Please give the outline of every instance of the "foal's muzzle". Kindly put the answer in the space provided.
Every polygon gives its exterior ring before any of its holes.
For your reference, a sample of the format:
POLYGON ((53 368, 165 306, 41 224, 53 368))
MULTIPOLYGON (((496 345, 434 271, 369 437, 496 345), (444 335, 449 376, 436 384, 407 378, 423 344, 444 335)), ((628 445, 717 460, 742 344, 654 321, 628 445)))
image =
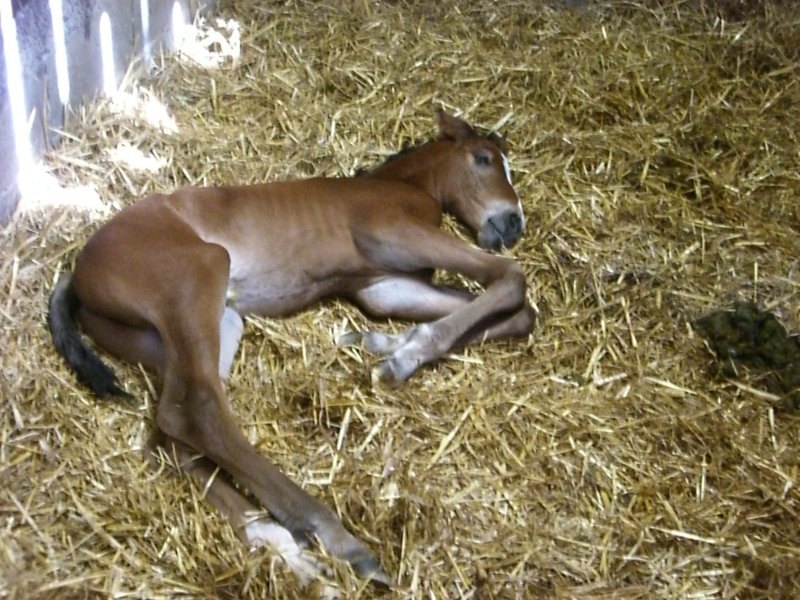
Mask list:
POLYGON ((483 248, 493 250, 498 250, 502 247, 510 248, 521 238, 524 228, 524 220, 516 210, 508 210, 503 212, 493 215, 485 220, 480 230, 478 237, 478 243, 483 248))

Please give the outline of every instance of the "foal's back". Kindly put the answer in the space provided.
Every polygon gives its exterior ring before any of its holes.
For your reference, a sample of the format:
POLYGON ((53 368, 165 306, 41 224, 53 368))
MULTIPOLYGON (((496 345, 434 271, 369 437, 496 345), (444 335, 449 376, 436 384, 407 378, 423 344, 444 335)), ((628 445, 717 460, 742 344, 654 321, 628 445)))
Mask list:
POLYGON ((442 214, 440 204, 419 188, 399 181, 380 180, 367 177, 350 178, 320 178, 270 183, 248 186, 231 186, 208 188, 182 188, 169 195, 156 197, 179 215, 204 238, 216 237, 227 243, 231 233, 250 235, 252 231, 259 237, 294 238, 299 234, 324 236, 365 220, 398 217, 411 218, 438 225, 442 214))
MULTIPOLYGON (((230 259, 228 294, 230 304, 240 312, 279 316, 293 312, 329 295, 351 293, 366 281, 380 276, 382 269, 359 248, 359 239, 377 236, 383 226, 407 220, 436 227, 440 224, 442 213, 440 205, 420 189, 401 182, 359 177, 355 178, 322 178, 255 185, 208 188, 183 188, 168 195, 153 195, 143 200, 138 211, 135 206, 116 217, 120 222, 150 218, 155 211, 182 228, 188 227, 201 241, 224 247, 230 259)), ((147 226, 158 229, 166 225, 151 223, 147 226)))

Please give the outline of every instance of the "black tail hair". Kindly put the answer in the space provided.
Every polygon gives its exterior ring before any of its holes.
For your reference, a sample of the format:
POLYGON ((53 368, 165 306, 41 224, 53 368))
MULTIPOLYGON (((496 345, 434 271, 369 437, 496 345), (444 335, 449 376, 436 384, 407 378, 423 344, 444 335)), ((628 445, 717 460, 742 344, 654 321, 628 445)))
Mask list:
POLYGON ((71 287, 71 274, 65 272, 59 279, 51 294, 49 301, 48 324, 56 350, 75 373, 79 381, 88 387, 97 395, 101 397, 112 395, 126 397, 131 397, 122 387, 116 375, 109 366, 102 361, 83 340, 75 316, 80 302, 71 287))

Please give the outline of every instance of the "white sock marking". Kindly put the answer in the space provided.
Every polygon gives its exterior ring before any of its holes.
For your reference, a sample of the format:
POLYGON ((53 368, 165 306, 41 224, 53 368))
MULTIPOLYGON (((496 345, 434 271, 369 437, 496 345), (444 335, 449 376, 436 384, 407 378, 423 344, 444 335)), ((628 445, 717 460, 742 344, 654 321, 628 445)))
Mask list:
POLYGON ((505 175, 509 185, 512 185, 511 174, 510 167, 508 159, 505 154, 501 154, 502 162, 505 175))
MULTIPOLYGON (((502 162, 506 178, 509 184, 512 185, 510 165, 508 159, 505 154, 501 154, 502 162)), ((525 219, 524 214, 523 207, 520 199, 518 197, 518 208, 519 214, 522 219, 523 228, 525 224, 525 219)))
MULTIPOLYGON (((247 541, 251 548, 268 545, 290 569, 304 586, 320 578, 328 575, 324 566, 312 556, 305 553, 287 529, 267 518, 259 518, 248 523, 245 527, 245 533, 247 541)), ((339 597, 337 592, 329 586, 325 586, 325 598, 339 597), (337 595, 329 595, 333 593, 337 595)))
POLYGON ((219 373, 221 378, 227 379, 231 372, 234 360, 243 332, 243 321, 241 317, 237 312, 227 306, 224 310, 220 325, 220 340, 219 373))

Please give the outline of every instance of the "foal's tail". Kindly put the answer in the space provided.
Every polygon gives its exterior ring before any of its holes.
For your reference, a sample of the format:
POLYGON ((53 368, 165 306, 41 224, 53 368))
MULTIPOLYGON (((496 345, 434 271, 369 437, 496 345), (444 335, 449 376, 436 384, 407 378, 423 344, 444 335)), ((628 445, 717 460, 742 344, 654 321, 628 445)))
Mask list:
POLYGON ((100 397, 109 395, 130 397, 130 395, 120 387, 120 383, 114 372, 90 349, 81 336, 75 316, 80 303, 71 286, 71 274, 67 273, 61 275, 49 299, 48 324, 55 347, 58 352, 75 373, 79 381, 88 387, 100 397))

